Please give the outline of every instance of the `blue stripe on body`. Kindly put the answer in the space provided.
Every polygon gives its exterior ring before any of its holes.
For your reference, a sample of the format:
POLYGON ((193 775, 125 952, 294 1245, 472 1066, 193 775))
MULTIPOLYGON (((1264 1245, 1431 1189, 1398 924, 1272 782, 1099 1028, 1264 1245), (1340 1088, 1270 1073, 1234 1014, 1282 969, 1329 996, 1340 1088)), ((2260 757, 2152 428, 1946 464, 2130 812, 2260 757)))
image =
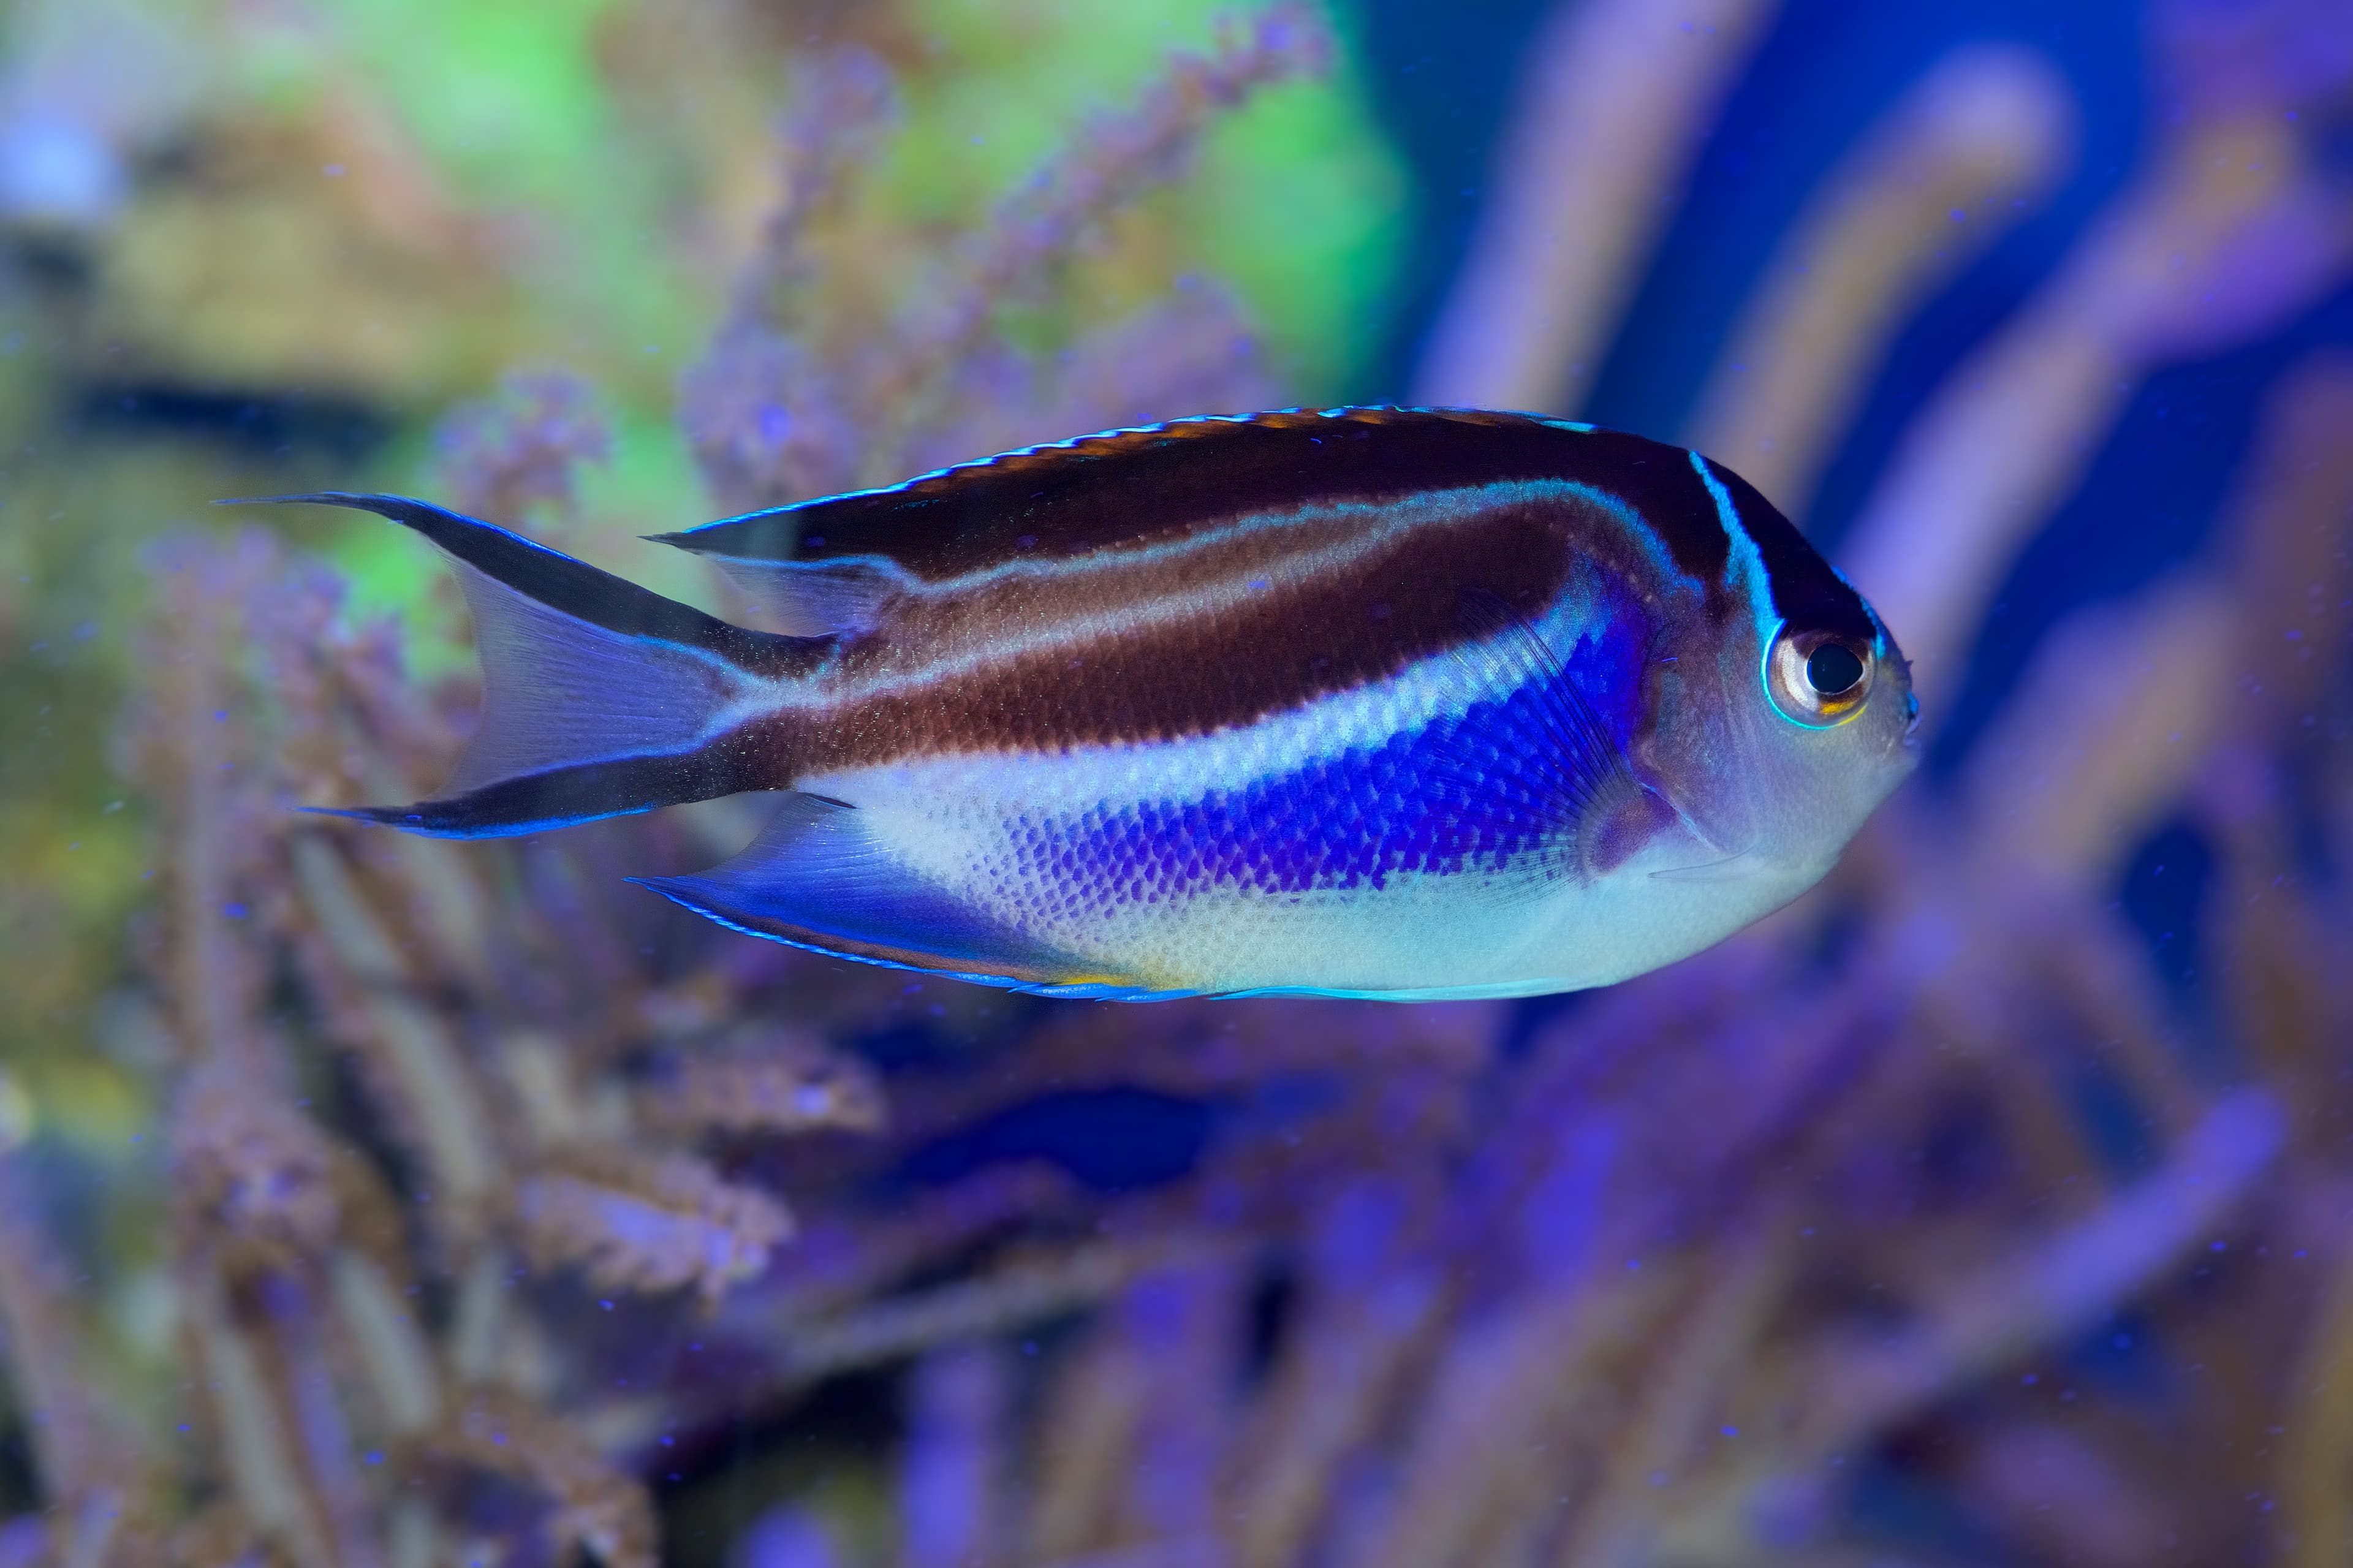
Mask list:
POLYGON ((1639 716, 1646 645, 1633 617, 1619 617, 1583 637, 1559 668, 1536 672, 1505 696, 1482 700, 1411 731, 1373 740, 1284 774, 1184 800, 1151 801, 1014 825, 1016 855, 1061 889, 1059 913, 1071 914, 1177 899, 1222 889, 1276 895, 1380 889, 1406 875, 1530 875, 1541 880, 1565 874, 1575 850, 1577 781, 1562 775, 1557 730, 1560 697, 1547 682, 1568 680, 1601 720, 1621 756, 1629 750, 1639 716))

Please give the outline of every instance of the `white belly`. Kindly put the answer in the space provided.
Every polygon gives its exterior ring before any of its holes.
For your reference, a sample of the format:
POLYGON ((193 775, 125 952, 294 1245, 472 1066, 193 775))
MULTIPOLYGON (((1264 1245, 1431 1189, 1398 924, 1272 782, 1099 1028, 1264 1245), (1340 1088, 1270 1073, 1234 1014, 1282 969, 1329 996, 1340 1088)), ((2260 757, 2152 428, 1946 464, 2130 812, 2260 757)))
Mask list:
POLYGON ((802 787, 859 806, 862 828, 910 875, 1037 942, 1154 990, 1223 993, 1272 990, 1432 999, 1530 994, 1610 984, 1697 952, 1795 896, 1820 872, 1743 860, 1694 875, 1723 854, 1676 829, 1659 836, 1636 855, 1597 879, 1466 873, 1390 875, 1381 884, 1280 889, 1216 880, 1127 878, 1115 868, 1074 863, 1059 846, 1084 837, 1128 803, 1158 797, 1170 777, 1160 758, 1097 752, 1083 755, 945 758, 803 779, 802 787))

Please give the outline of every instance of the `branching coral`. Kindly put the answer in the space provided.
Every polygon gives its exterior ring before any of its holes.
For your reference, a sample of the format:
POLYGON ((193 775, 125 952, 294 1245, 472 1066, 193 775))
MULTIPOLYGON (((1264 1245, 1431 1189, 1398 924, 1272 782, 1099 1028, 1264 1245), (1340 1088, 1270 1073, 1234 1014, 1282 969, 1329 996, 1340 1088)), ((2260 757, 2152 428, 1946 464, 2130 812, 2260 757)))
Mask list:
POLYGON ((1904 636, 1927 704, 1947 694, 2001 574, 2030 531, 2074 483, 2135 384, 2160 363, 2218 350, 2280 322, 2353 269, 2353 194, 2310 131, 2353 89, 2353 70, 2333 42, 2342 24, 2320 6, 2273 0, 2230 22, 2193 4, 2170 8, 2178 25, 2163 29, 2174 111, 2164 144, 2130 188, 2018 319, 1963 365, 1907 434, 1903 449, 1858 523, 1851 563, 1857 583, 1904 636), (2268 54, 2270 69, 2250 68, 2249 54, 2268 54))
MULTIPOLYGON (((38 1562, 45 1552, 104 1563, 121 1538, 139 1529, 132 1511, 143 1508, 144 1458, 106 1407, 89 1352, 71 1308, 72 1280, 32 1204, 40 1184, 20 1153, 21 1129, 0 1123, 0 1348, 5 1351, 15 1405, 30 1429, 31 1458, 53 1507, 47 1521, 26 1519, 0 1532, 0 1562, 38 1562)), ((0 1078, 0 1099, 20 1091, 0 1078)))
POLYGON ((1852 420, 1871 366, 1867 360, 1923 297, 2000 232, 2028 201, 2050 186, 2067 155, 2072 108, 2048 66, 2025 50, 1964 50, 1940 63, 1830 178, 1822 197, 1799 220, 1727 351, 1694 420, 1691 445, 1733 466, 1791 516, 1804 516, 1828 443, 1852 420))
POLYGON ((501 399, 460 407, 443 423, 438 438, 451 503, 471 514, 508 525, 520 524, 533 507, 545 505, 567 510, 575 504, 574 476, 577 463, 605 460, 610 451, 610 433, 596 406, 594 388, 576 376, 558 370, 518 373, 506 378, 501 399))
POLYGON ((806 230, 839 192, 844 174, 891 113, 888 81, 867 56, 838 55, 803 72, 799 104, 779 126, 784 195, 736 290, 725 322, 682 386, 682 416, 713 495, 732 511, 796 500, 860 483, 892 482, 910 472, 987 451, 1198 406, 1250 406, 1267 384, 1248 354, 1249 331, 1219 291, 1201 284, 1138 319, 1101 327, 1068 345, 1060 363, 1039 363, 1010 349, 999 328, 1006 310, 1052 297, 1074 256, 1114 213, 1180 170, 1214 116, 1264 84, 1321 67, 1327 47, 1322 24, 1305 9, 1280 5, 1229 31, 1210 56, 1176 56, 1133 109, 1091 124, 961 244, 914 302, 859 337, 814 316, 806 230))
POLYGON ((1575 412, 1599 367, 1607 331, 1620 312, 1666 208, 1659 194, 1676 185, 1720 99, 1773 16, 1771 0, 1714 0, 1667 11, 1639 0, 1555 5, 1521 89, 1525 101, 1503 152, 1496 177, 1504 189, 1485 214, 1428 348, 1412 395, 1422 403, 1575 412))

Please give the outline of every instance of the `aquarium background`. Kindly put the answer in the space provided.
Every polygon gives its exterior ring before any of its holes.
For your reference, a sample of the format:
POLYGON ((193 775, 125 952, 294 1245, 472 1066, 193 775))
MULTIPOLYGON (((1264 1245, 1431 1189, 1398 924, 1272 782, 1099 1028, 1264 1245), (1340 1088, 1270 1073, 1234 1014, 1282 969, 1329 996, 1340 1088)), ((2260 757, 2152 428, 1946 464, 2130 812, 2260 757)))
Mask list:
POLYGON ((0 1564, 737 1564, 746 1568, 1436 1568, 1497 1565, 2342 1563, 2353 1555, 2353 22, 2339 0, 1867 5, 1861 0, 1335 0, 1328 6, 1121 0, 15 0, 0 27, 0 1564), (1711 952, 1609 992, 1509 1004, 1050 1003, 821 959, 714 930, 620 879, 724 858, 757 829, 759 802, 732 801, 512 843, 448 845, 295 813, 429 793, 478 708, 464 609, 427 550, 371 518, 210 507, 213 498, 321 488, 408 489, 492 518, 722 614, 753 611, 641 535, 1095 428, 1202 412, 1392 399, 1540 408, 1696 444, 1758 482, 1872 596, 1915 663, 1930 762, 1804 901, 1711 952))

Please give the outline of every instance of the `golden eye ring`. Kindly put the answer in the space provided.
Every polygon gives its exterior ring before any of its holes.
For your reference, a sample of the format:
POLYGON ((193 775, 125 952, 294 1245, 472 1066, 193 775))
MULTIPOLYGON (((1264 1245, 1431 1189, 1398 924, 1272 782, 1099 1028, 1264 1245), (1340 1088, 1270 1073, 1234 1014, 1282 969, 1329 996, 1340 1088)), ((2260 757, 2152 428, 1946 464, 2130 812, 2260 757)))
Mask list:
POLYGON ((1768 644, 1763 668, 1764 684, 1769 701, 1783 719, 1807 729, 1827 729, 1846 722, 1862 710, 1875 680, 1878 660, 1874 647, 1829 632, 1793 630, 1784 624, 1768 644))

